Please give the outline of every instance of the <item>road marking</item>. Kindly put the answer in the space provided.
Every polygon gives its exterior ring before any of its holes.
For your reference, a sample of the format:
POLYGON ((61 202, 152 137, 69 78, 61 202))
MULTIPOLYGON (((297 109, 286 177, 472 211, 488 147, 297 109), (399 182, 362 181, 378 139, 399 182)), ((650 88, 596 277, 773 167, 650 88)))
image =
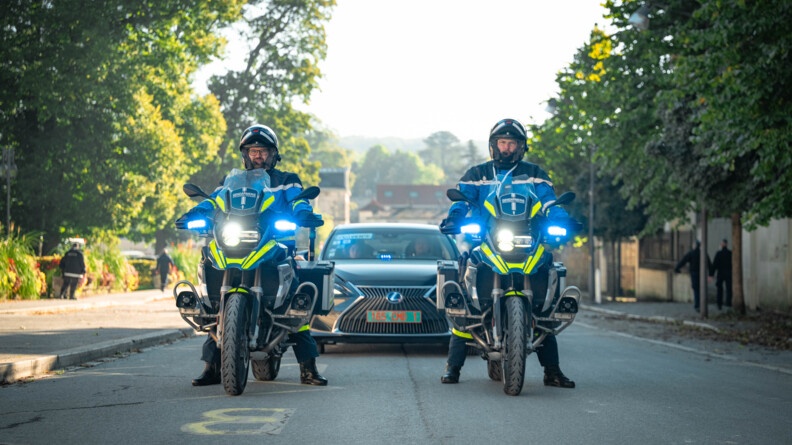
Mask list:
POLYGON ((209 411, 202 414, 204 418, 210 419, 205 421, 186 424, 182 426, 181 430, 186 433, 200 435, 277 435, 281 432, 289 418, 296 410, 289 408, 228 408, 209 411), (257 428, 245 429, 232 429, 234 425, 238 425, 242 428, 249 425, 261 425, 257 428))

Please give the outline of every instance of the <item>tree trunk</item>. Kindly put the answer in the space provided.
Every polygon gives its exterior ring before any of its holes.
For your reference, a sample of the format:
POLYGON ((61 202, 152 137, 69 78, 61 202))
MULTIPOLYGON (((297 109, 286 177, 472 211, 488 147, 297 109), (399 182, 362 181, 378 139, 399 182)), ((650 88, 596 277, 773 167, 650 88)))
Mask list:
POLYGON ((732 226, 732 289, 733 293, 732 298, 732 306, 734 310, 743 315, 747 313, 744 299, 743 284, 742 251, 742 226, 739 212, 731 214, 732 226))
POLYGON ((162 253, 162 251, 167 245, 167 238, 166 240, 167 235, 165 231, 161 230, 157 230, 155 233, 155 257, 162 253))

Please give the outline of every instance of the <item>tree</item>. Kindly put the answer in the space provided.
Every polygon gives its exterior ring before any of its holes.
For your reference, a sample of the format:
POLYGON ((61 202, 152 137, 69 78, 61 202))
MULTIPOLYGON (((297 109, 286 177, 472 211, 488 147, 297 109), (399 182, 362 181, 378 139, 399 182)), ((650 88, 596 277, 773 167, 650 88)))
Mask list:
POLYGON ((369 149, 360 163, 353 166, 353 172, 357 178, 352 189, 352 196, 357 197, 372 197, 376 189, 377 184, 432 184, 437 185, 441 184, 440 180, 443 176, 438 167, 433 165, 425 165, 415 153, 399 150, 392 153, 385 147, 377 144, 369 149))
POLYGON ((308 102, 321 74, 317 64, 326 56, 324 23, 329 20, 335 0, 250 0, 245 7, 240 19, 232 28, 239 31, 242 42, 249 48, 243 69, 212 77, 208 88, 220 101, 223 114, 228 125, 224 142, 218 153, 218 159, 193 178, 197 183, 214 184, 231 168, 241 165, 237 142, 244 129, 257 122, 270 126, 278 135, 283 159, 280 167, 299 174, 305 184, 318 184, 319 163, 309 161, 310 147, 307 141, 311 130, 310 116, 295 109, 292 105, 296 101, 308 102))
POLYGON ((459 139, 451 133, 446 131, 440 131, 432 134, 424 140, 426 148, 417 152, 425 164, 433 164, 439 167, 443 174, 443 178, 438 178, 441 183, 456 180, 460 175, 460 171, 464 172, 464 170, 472 165, 464 165, 462 157, 457 155, 463 151, 459 139))
POLYGON ((201 152, 211 152, 224 123, 217 119, 217 103, 207 98, 197 98, 191 92, 187 79, 200 63, 219 51, 222 42, 211 33, 216 25, 238 14, 239 5, 232 1, 209 5, 199 0, 175 0, 167 2, 136 4, 120 1, 95 2, 80 0, 45 2, 22 0, 2 3, 0 15, 4 31, 0 39, 0 79, 5 87, 0 95, 0 133, 6 146, 17 147, 19 172, 15 185, 14 215, 21 228, 44 231, 47 250, 58 243, 62 234, 85 234, 106 229, 122 232, 137 229, 142 237, 172 217, 174 203, 168 190, 174 182, 183 182, 195 164, 184 156, 182 147, 201 152), (150 167, 157 162, 171 162, 165 174, 150 167), (53 187, 47 178, 59 178, 60 187, 53 187))
MULTIPOLYGON (((649 219, 643 233, 652 232, 666 221, 680 219, 703 204, 721 216, 732 216, 734 255, 740 257, 741 220, 747 221, 749 230, 774 218, 791 216, 792 203, 786 190, 792 185, 792 154, 788 149, 790 136, 789 77, 787 73, 791 32, 788 28, 792 7, 780 0, 764 2, 671 0, 653 6, 650 13, 651 28, 643 33, 631 27, 627 20, 637 8, 635 2, 604 2, 616 32, 609 35, 595 28, 589 43, 579 51, 572 65, 559 75, 561 115, 542 126, 540 134, 546 141, 585 142, 596 148, 594 157, 600 177, 612 176, 631 206, 644 205, 649 219)), ((735 283, 735 304, 740 308, 739 283, 735 283)))

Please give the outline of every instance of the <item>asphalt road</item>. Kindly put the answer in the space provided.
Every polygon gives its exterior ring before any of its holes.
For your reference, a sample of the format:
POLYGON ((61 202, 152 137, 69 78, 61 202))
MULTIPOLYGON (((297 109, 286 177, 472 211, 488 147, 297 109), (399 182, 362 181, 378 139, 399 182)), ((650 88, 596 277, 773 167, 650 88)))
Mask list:
POLYGON ((585 322, 571 327, 559 337, 564 372, 578 384, 576 390, 543 387, 537 358, 529 357, 525 387, 518 397, 504 395, 501 384, 488 379, 484 360, 470 356, 457 386, 439 383, 445 360, 444 347, 407 345, 331 345, 318 360, 321 373, 331 381, 329 387, 300 386, 297 365, 290 351, 285 357, 278 379, 272 382, 249 381, 246 391, 239 397, 225 396, 221 386, 193 388, 189 381, 203 368, 199 359, 202 337, 188 339, 73 369, 35 381, 0 388, 0 444, 164 443, 248 443, 254 441, 278 444, 472 444, 476 443, 647 444, 764 444, 789 443, 792 432, 788 417, 792 403, 792 375, 737 360, 723 359, 608 330, 585 322))

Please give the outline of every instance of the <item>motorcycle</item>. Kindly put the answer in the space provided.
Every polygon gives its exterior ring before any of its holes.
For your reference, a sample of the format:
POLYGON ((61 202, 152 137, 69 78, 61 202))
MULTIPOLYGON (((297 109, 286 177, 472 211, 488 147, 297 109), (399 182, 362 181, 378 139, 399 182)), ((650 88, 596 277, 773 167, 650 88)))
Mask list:
MULTIPOLYGON (((487 197, 481 209, 457 189, 447 190, 449 200, 469 202, 476 216, 441 225, 441 233, 455 235, 464 234, 481 243, 457 261, 438 261, 437 290, 437 309, 444 312, 454 330, 470 340, 466 344, 478 352, 487 362, 488 376, 493 380, 502 382, 505 394, 517 396, 523 389, 526 357, 537 350, 549 334, 557 335, 572 324, 577 313, 581 292, 576 286, 566 286, 566 269, 562 262, 553 262, 551 250, 565 244, 581 226, 571 218, 560 224, 545 217, 533 184, 513 182, 508 176, 487 197)), ((549 206, 565 205, 573 201, 575 195, 567 191, 549 206)))
MULTIPOLYGON (((202 248, 202 261, 198 269, 198 286, 187 280, 176 282, 173 292, 181 317, 198 332, 206 332, 215 339, 221 354, 221 379, 225 392, 230 395, 239 395, 245 390, 251 363, 254 377, 261 381, 274 380, 278 375, 282 355, 292 344, 288 342, 288 334, 297 332, 307 325, 314 314, 328 314, 333 307, 333 262, 315 261, 314 250, 316 227, 323 225, 320 215, 313 214, 311 219, 296 221, 290 216, 270 209, 274 199, 269 176, 264 169, 244 170, 234 169, 225 179, 219 194, 214 199, 194 184, 185 184, 183 190, 187 195, 211 200, 216 210, 212 217, 197 217, 184 222, 187 230, 191 230, 208 239, 207 245, 202 248), (277 240, 293 236, 298 227, 309 227, 309 248, 307 260, 295 260, 287 247, 277 240)), ((318 187, 309 187, 289 202, 316 198, 320 191, 318 187)))

